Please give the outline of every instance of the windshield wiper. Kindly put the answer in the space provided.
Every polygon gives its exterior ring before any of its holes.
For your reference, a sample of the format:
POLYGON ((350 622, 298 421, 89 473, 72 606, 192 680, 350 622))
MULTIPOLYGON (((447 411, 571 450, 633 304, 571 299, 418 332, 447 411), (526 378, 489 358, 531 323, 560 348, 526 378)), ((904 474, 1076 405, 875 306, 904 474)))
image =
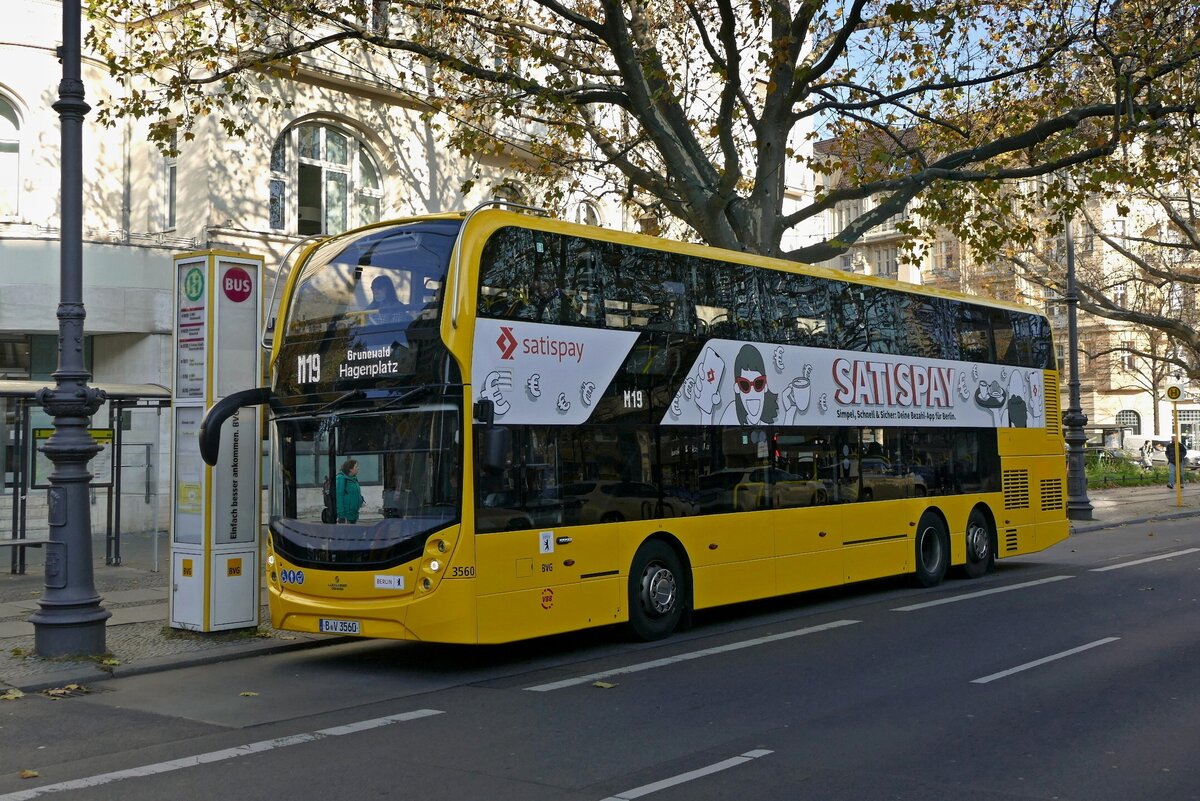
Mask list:
POLYGON ((355 410, 342 416, 343 418, 378 413, 395 407, 418 397, 441 385, 426 384, 411 388, 397 396, 378 406, 355 410))
POLYGON ((278 415, 272 418, 274 421, 291 419, 299 417, 311 417, 334 409, 347 402, 365 397, 365 392, 360 389, 355 389, 347 392, 327 403, 315 410, 310 411, 294 412, 282 415, 278 415))

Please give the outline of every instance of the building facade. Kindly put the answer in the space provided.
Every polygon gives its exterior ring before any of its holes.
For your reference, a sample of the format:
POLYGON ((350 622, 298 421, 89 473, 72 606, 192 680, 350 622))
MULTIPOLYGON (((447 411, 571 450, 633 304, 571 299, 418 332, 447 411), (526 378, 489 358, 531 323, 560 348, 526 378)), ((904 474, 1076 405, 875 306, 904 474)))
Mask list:
MULTIPOLYGON (((416 92, 397 91, 406 78, 386 62, 356 65, 329 57, 310 57, 289 77, 265 79, 264 93, 285 101, 285 109, 264 108, 243 137, 231 137, 211 118, 198 122, 189 141, 177 141, 178 155, 165 155, 147 140, 146 124, 126 119, 104 128, 92 113, 84 119, 84 243, 85 359, 97 386, 120 384, 169 389, 173 364, 173 255, 209 249, 250 253, 264 258, 266 298, 284 257, 309 238, 396 216, 466 210, 494 196, 528 199, 507 168, 508 157, 466 158, 444 147, 416 92)), ((20 456, 30 457, 26 430, 45 429, 53 424, 40 408, 3 393, 4 382, 51 381, 58 360, 60 129, 55 103, 62 71, 55 50, 62 37, 62 5, 55 0, 12 0, 5 4, 7 33, 0 45, 0 476, 0 537, 10 537, 19 495, 30 536, 45 528, 45 492, 20 493, 20 456)), ((169 517, 170 408, 128 408, 114 418, 122 433, 120 528, 125 531, 165 530, 169 517)), ((568 201, 571 218, 593 224, 637 228, 621 208, 596 202, 582 192, 568 201)), ((118 90, 102 62, 85 49, 81 70, 88 101, 93 106, 118 90)), ((93 514, 93 531, 107 523, 106 499, 99 491, 93 514)), ((97 429, 109 427, 111 408, 105 405, 92 422, 97 429)))

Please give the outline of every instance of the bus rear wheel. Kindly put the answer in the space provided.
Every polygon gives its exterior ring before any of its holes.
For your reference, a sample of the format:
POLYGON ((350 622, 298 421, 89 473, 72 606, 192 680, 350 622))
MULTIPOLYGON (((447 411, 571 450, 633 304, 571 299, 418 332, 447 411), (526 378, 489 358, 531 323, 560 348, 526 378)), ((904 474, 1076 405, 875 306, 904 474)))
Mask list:
POLYGON ((678 556, 672 548, 662 541, 652 540, 643 544, 634 557, 629 578, 629 625, 635 636, 644 641, 660 639, 672 634, 682 618, 687 596, 688 580, 678 556))
POLYGON ((966 561, 963 567, 963 573, 969 578, 980 578, 994 569, 995 559, 994 535, 986 517, 979 509, 972 511, 968 519, 966 534, 966 561))
POLYGON ((915 581, 919 586, 927 588, 937 586, 946 575, 949 559, 949 536, 945 525, 937 514, 927 511, 922 516, 918 525, 915 537, 915 581))

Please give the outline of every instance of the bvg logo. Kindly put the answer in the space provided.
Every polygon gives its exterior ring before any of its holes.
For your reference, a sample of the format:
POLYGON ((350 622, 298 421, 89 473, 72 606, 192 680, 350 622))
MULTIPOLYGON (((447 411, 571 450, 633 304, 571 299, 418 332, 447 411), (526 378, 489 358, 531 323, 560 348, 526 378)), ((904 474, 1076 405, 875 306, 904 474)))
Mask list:
POLYGON ((501 333, 496 342, 501 351, 501 360, 512 360, 514 352, 517 346, 518 342, 512 333, 512 328, 508 326, 501 326, 501 333))

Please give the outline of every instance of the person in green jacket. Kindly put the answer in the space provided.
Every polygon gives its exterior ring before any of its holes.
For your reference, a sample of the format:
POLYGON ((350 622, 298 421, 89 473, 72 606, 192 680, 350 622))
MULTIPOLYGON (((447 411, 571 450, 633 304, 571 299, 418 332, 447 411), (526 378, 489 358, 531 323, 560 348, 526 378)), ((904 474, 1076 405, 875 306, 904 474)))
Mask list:
POLYGON ((359 467, 356 459, 346 459, 337 475, 335 484, 337 517, 339 523, 356 523, 359 516, 359 510, 363 503, 362 494, 357 475, 359 467))

